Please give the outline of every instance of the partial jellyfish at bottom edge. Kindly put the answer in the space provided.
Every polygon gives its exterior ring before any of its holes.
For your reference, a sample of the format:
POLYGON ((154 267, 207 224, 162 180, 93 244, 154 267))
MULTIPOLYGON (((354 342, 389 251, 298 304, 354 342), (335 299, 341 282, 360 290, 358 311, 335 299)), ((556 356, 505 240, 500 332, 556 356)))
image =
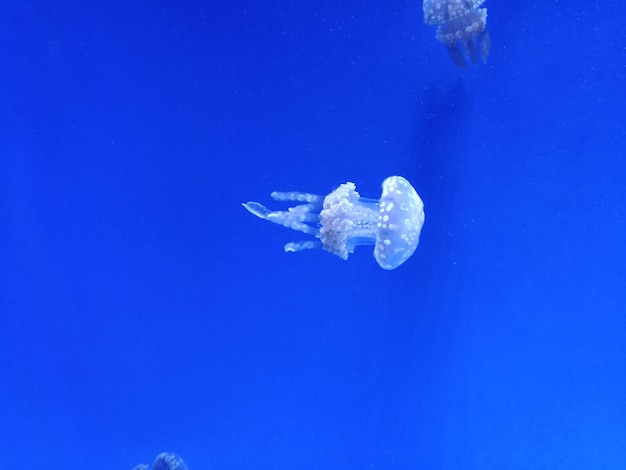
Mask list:
POLYGON ((431 25, 438 25, 436 38, 445 45, 450 56, 455 65, 462 68, 467 68, 469 59, 473 65, 477 65, 479 56, 485 63, 492 43, 486 27, 487 19, 487 8, 479 8, 485 0, 423 0, 424 23, 431 25))
POLYGON ((166 452, 158 455, 153 462, 151 467, 145 464, 140 464, 135 466, 133 470, 189 470, 182 458, 175 454, 166 452))
POLYGON ((420 234, 425 218, 422 200, 409 182, 401 176, 389 176, 382 184, 382 196, 378 199, 362 198, 357 191, 354 183, 347 182, 326 196, 300 192, 272 192, 271 197, 276 201, 294 201, 303 203, 289 208, 285 211, 272 211, 256 201, 243 203, 243 207, 253 214, 260 218, 315 237, 316 240, 290 242, 283 247, 286 252, 295 252, 310 249, 321 248, 346 260, 358 245, 374 245, 374 258, 382 268, 388 270, 395 269, 406 261, 414 252, 418 245, 420 234))

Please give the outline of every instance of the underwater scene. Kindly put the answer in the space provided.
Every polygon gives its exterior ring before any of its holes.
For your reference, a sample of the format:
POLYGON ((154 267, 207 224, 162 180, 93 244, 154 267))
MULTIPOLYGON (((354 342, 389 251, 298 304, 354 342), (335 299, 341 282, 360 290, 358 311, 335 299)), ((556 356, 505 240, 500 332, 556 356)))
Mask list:
POLYGON ((3 469, 84 468, 127 470, 305 470, 626 469, 626 45, 623 6, 616 1, 516 2, 510 0, 294 1, 195 0, 23 1, 0 1, 0 453, 3 469))

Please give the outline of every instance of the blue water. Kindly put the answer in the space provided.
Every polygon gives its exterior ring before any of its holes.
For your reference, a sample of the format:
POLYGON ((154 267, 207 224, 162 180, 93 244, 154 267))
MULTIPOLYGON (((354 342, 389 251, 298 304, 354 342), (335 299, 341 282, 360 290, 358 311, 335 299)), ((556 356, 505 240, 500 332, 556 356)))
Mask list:
POLYGON ((421 2, 155 1, 0 1, 0 452, 3 469, 74 468, 129 469, 167 450, 181 455, 191 469, 626 469, 626 44, 621 6, 617 1, 521 2, 487 0, 492 50, 486 64, 464 70, 454 67, 431 27, 423 24, 421 2), (283 253, 284 243, 307 237, 251 216, 240 204, 251 199, 269 205, 272 190, 326 194, 345 181, 355 182, 362 196, 378 197, 383 178, 397 174, 410 180, 425 202, 426 219, 417 253, 396 271, 382 271, 364 246, 345 261, 323 251, 283 253))

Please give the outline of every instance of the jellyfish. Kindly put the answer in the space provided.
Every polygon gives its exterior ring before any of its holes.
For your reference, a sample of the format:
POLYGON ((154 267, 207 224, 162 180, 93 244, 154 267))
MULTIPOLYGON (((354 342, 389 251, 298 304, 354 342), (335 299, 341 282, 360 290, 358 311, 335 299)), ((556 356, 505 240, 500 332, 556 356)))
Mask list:
MULTIPOLYGON (((152 465, 151 470, 188 470, 188 468, 184 461, 178 455, 171 453, 162 453, 157 456, 152 465)), ((132 470, 150 470, 149 466, 145 464, 139 464, 132 470)))
POLYGON ((487 8, 478 8, 485 0, 423 0, 424 23, 438 26, 436 38, 445 45, 452 60, 456 66, 463 68, 469 67, 466 58, 468 56, 473 65, 477 65, 479 53, 483 62, 485 62, 489 53, 491 44, 490 37, 486 27, 487 17, 487 8))
POLYGON ((326 196, 300 192, 274 192, 270 194, 274 200, 284 202, 293 201, 302 203, 283 211, 272 211, 256 201, 243 203, 243 207, 253 214, 260 218, 312 236, 317 239, 287 243, 284 247, 285 252, 296 252, 310 249, 321 248, 346 260, 358 245, 374 245, 374 258, 382 268, 388 270, 395 269, 406 261, 414 252, 418 246, 421 229, 424 222, 423 202, 411 184, 402 176, 392 176, 385 179, 382 184, 382 194, 379 200, 361 197, 357 191, 354 183, 348 182, 343 184, 326 196))

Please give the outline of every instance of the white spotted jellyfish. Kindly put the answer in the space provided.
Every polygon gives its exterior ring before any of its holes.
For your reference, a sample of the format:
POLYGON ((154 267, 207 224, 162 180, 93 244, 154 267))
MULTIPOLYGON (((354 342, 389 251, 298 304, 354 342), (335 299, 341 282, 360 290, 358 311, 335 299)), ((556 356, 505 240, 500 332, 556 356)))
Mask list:
POLYGON ((272 192, 271 197, 277 201, 295 201, 303 203, 289 208, 285 211, 272 211, 257 202, 242 203, 249 212, 262 219, 314 236, 317 240, 300 241, 287 243, 284 247, 285 252, 295 252, 310 249, 321 248, 346 260, 358 245, 374 245, 374 258, 383 269, 392 270, 404 263, 416 250, 424 220, 423 202, 411 184, 402 176, 390 176, 383 181, 381 199, 362 198, 359 194, 354 183, 347 182, 326 196, 297 192, 272 192))

